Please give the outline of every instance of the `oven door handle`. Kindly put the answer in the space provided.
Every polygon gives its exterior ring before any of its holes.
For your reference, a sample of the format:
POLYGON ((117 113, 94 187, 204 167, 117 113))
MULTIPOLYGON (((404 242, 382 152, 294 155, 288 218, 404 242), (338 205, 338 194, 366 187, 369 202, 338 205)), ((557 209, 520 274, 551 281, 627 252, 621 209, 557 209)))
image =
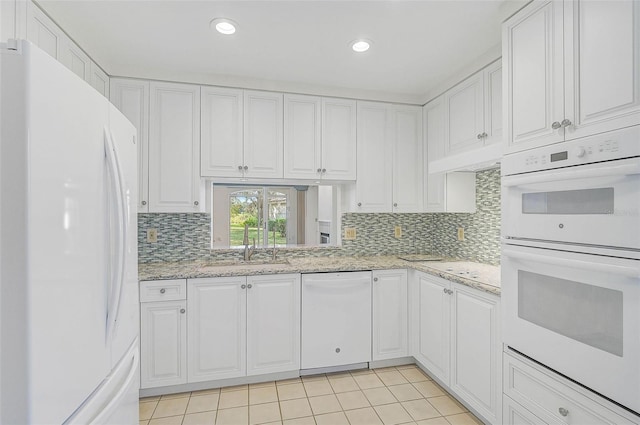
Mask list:
POLYGON ((636 279, 640 277, 640 267, 632 267, 610 264, 597 263, 586 261, 528 253, 516 251, 508 249, 503 249, 502 254, 507 257, 518 260, 533 261, 547 264, 584 269, 597 272, 610 273, 615 275, 628 277, 636 279))
POLYGON ((559 171, 540 172, 514 176, 504 176, 502 180, 502 185, 507 187, 512 186, 519 186, 529 184, 558 181, 600 177, 621 176, 640 174, 640 159, 635 158, 626 160, 625 159, 623 164, 615 165, 611 165, 611 162, 605 162, 596 167, 582 166, 584 167, 573 167, 559 171))

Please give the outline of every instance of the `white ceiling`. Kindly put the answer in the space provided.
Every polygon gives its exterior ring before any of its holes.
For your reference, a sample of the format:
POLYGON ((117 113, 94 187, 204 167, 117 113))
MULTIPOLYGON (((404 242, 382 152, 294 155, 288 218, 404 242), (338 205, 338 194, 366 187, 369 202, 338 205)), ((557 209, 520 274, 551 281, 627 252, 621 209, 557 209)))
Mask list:
POLYGON ((157 79, 383 100, 423 103, 434 89, 458 75, 463 75, 473 63, 488 52, 499 52, 502 21, 526 2, 522 0, 374 1, 270 1, 194 1, 40 0, 39 5, 111 75, 157 79), (216 17, 231 18, 240 25, 235 35, 224 36, 210 29, 209 22, 216 17), (351 51, 349 42, 361 37, 374 41, 371 50, 360 55, 351 51))

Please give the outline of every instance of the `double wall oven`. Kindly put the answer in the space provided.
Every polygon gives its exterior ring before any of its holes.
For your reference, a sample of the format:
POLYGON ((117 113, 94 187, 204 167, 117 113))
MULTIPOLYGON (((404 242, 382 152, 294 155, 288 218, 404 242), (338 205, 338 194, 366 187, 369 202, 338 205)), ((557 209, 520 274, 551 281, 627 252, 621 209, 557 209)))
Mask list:
POLYGON ((503 208, 502 235, 502 289, 505 345, 636 413, 640 413, 640 127, 636 126, 612 132, 535 149, 506 156, 502 164, 503 208))

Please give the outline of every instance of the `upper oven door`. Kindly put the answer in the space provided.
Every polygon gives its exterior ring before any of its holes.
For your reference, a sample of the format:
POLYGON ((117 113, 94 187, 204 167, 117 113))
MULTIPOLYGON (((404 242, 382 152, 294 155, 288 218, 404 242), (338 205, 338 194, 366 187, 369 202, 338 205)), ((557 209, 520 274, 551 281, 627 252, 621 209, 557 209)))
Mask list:
POLYGON ((501 265, 502 274, 503 342, 512 348, 639 413, 640 410, 640 261, 544 249, 515 246, 504 244, 501 265))
POLYGON ((508 238, 521 238, 634 249, 640 249, 640 158, 636 157, 627 159, 590 164, 502 177, 503 195, 503 235, 508 238))

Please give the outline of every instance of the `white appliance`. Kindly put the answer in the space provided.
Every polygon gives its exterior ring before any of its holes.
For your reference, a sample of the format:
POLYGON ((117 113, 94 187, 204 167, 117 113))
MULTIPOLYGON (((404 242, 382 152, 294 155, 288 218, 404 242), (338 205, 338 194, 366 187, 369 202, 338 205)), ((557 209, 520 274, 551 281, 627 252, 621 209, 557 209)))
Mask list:
POLYGON ((353 365, 371 361, 371 338, 372 290, 371 272, 325 273, 302 274, 302 328, 301 369, 326 368, 345 365, 353 365))
POLYGON ((503 163, 503 234, 502 257, 503 341, 507 346, 636 413, 640 412, 640 271, 640 127, 630 128, 505 156, 503 163))
POLYGON ((85 82, 41 50, 26 41, 0 45, 1 100, 0 179, 0 251, 0 424, 138 424, 139 352, 138 344, 139 322, 137 281, 136 162, 135 129, 113 105, 85 82))

